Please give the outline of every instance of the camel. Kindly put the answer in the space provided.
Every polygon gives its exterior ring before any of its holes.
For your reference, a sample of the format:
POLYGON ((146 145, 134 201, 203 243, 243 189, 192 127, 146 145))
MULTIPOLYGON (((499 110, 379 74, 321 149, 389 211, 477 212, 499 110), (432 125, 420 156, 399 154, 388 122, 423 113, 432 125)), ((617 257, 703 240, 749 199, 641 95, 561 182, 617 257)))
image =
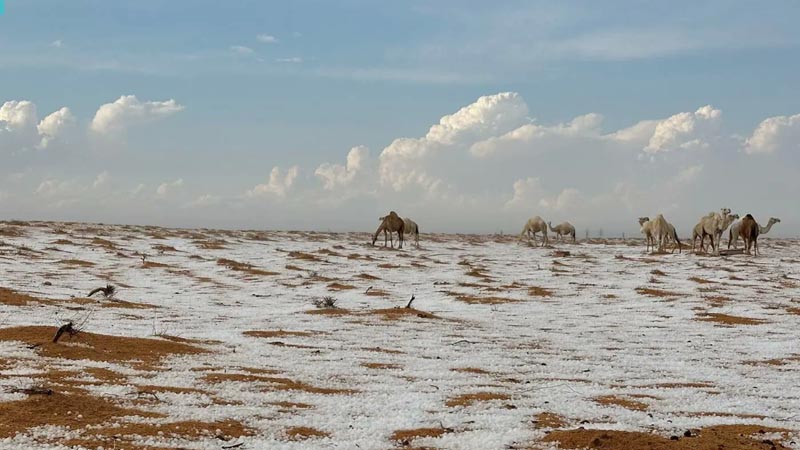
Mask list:
POLYGON ((744 242, 745 250, 748 255, 750 255, 751 246, 754 246, 754 254, 758 256, 757 240, 760 230, 759 226, 751 214, 747 214, 740 222, 739 231, 739 235, 744 242))
MULTIPOLYGON (((666 243, 674 241, 680 253, 682 253, 682 245, 678 237, 675 227, 671 223, 667 222, 667 230, 666 243)), ((671 252, 674 253, 674 246, 671 252)))
POLYGON ((419 249, 419 227, 417 223, 412 220, 408 218, 403 218, 404 226, 404 232, 409 234, 414 233, 414 244, 417 249, 419 249))
MULTIPOLYGON (((732 244, 734 249, 736 249, 739 237, 739 232, 741 224, 741 221, 735 221, 731 226, 729 233, 728 249, 730 249, 732 244)), ((765 227, 759 225, 759 235, 765 234, 769 232, 774 224, 781 222, 779 218, 771 217, 768 222, 767 226, 765 227)))
MULTIPOLYGON (((414 233, 415 239, 415 247, 419 249, 419 228, 418 224, 409 218, 402 218, 404 225, 404 235, 405 233, 409 234, 414 233)), ((387 216, 379 217, 379 221, 383 221, 387 216)), ((383 230, 385 239, 388 232, 386 229, 383 230)), ((390 233, 389 237, 390 241, 392 237, 390 233)))
POLYGON ((521 240, 527 235, 529 241, 532 237, 535 245, 536 237, 536 233, 540 232, 543 234, 542 245, 540 246, 544 247, 548 243, 547 226, 543 219, 538 216, 536 216, 529 219, 526 223, 522 231, 519 236, 519 240, 521 240))
MULTIPOLYGON (((650 229, 653 239, 657 245, 657 252, 663 252, 670 231, 670 227, 668 223, 665 219, 662 214, 658 214, 650 223, 651 224, 650 229)), ((674 233, 674 226, 672 230, 674 233)))
POLYGON ((654 245, 653 244, 652 223, 649 218, 650 217, 644 216, 646 217, 639 217, 638 221, 640 225, 640 229, 641 233, 645 235, 646 243, 646 252, 650 252, 650 248, 654 245))
POLYGON ((399 248, 402 248, 404 237, 404 221, 398 216, 396 212, 392 211, 387 215, 383 217, 380 224, 373 237, 372 245, 374 245, 380 232, 384 231, 384 248, 386 245, 387 232, 393 249, 394 248, 393 241, 391 241, 393 232, 397 232, 399 237, 399 248))
POLYGON ((560 224, 555 227, 552 226, 551 222, 548 222, 549 230, 557 234, 557 239, 561 240, 562 236, 571 236, 573 244, 576 240, 576 234, 575 227, 568 222, 564 222, 560 224))
POLYGON ((712 212, 701 218, 699 223, 695 227, 693 231, 693 241, 692 250, 694 253, 696 237, 700 237, 700 244, 701 250, 704 250, 704 241, 706 236, 710 238, 712 252, 719 253, 719 245, 722 234, 727 227, 736 219, 730 215, 731 210, 727 208, 723 208, 718 212, 712 212), (716 237, 717 244, 714 243, 716 237))

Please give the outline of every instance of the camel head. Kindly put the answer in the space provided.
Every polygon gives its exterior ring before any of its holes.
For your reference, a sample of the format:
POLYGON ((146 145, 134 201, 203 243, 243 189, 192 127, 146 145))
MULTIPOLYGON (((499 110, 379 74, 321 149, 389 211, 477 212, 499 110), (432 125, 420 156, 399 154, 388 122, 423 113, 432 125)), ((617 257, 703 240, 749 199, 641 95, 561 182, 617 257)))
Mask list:
POLYGON ((731 209, 727 208, 721 208, 721 212, 723 216, 728 215, 731 213, 731 209))
POLYGON ((638 221, 641 227, 644 223, 649 221, 650 220, 649 217, 645 216, 639 218, 638 221))
POLYGON ((768 222, 768 224, 772 224, 779 223, 782 221, 779 218, 771 217, 768 222))

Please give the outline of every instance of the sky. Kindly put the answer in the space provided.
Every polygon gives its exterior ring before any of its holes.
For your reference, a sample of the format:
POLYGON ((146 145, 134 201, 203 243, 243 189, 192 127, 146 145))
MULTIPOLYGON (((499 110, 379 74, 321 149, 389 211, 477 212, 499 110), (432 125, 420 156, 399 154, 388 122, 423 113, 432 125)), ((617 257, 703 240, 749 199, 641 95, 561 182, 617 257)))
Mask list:
POLYGON ((527 218, 538 215, 554 224, 569 220, 582 234, 638 235, 637 217, 662 213, 686 236, 702 215, 726 207, 741 215, 752 213, 760 223, 779 216, 774 235, 795 237, 800 231, 800 27, 800 3, 792 1, 562 2, 512 1, 248 1, 162 0, 116 1, 7 0, 0 21, 0 219, 91 221, 188 227, 372 231, 389 209, 418 221, 421 231, 518 233, 527 218))

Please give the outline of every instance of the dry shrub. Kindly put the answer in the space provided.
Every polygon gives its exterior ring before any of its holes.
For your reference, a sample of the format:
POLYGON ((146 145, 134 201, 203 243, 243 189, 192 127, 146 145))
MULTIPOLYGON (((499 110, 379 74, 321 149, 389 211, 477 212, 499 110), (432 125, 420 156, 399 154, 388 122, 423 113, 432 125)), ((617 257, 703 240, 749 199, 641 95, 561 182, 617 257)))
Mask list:
POLYGON ((380 309, 367 311, 367 314, 371 314, 380 316, 384 320, 388 321, 397 320, 410 317, 414 317, 426 319, 439 319, 441 318, 431 313, 430 313, 411 308, 398 307, 394 308, 380 309))
POLYGON ((245 331, 243 334, 247 336, 254 337, 266 338, 287 337, 299 336, 300 337, 307 337, 312 336, 319 333, 318 332, 302 331, 273 330, 270 331, 258 330, 253 331, 245 331))
POLYGON ((350 290, 355 289, 355 286, 350 285, 336 282, 335 282, 328 285, 328 289, 336 291, 346 290, 350 290))
POLYGON ((565 427, 567 423, 565 418, 559 415, 553 413, 547 412, 543 412, 538 414, 534 420, 535 428, 539 429, 542 428, 553 429, 565 427))
POLYGON ((691 437, 680 437, 676 436, 672 439, 651 433, 608 430, 582 429, 559 431, 554 431, 543 438, 544 442, 553 443, 557 442, 560 449, 573 449, 600 448, 607 450, 712 450, 726 449, 747 450, 789 450, 789 448, 771 441, 768 442, 758 435, 768 432, 786 432, 787 430, 776 429, 754 425, 725 425, 701 429, 693 433, 691 437))
POLYGON ((709 280, 694 276, 691 277, 687 279, 689 280, 699 284, 713 284, 714 282, 709 280))
POLYGON ((469 304, 478 304, 491 305, 515 303, 519 303, 520 300, 503 297, 493 296, 477 296, 466 294, 460 294, 449 292, 448 295, 454 296, 459 301, 469 304))
POLYGON ((380 278, 376 276, 374 276, 370 274, 365 273, 361 273, 361 274, 355 276, 358 278, 364 279, 367 280, 379 280, 380 278))
POLYGON ((470 406, 476 403, 497 400, 503 401, 511 399, 509 395, 501 393, 485 392, 462 394, 447 400, 445 404, 449 407, 464 406, 470 406))
POLYGON ((767 323, 767 320, 735 316, 718 313, 704 313, 696 320, 719 323, 726 325, 757 325, 767 323))
POLYGON ((330 434, 326 432, 318 430, 314 428, 302 426, 296 426, 286 429, 284 432, 288 439, 293 441, 304 440, 314 438, 325 438, 330 437, 330 434))
POLYGON ((91 244, 107 249, 112 250, 117 250, 117 246, 114 242, 104 239, 97 237, 96 237, 91 240, 91 244))
POLYGON ((231 382, 258 383, 263 383, 269 385, 265 390, 266 392, 281 391, 299 391, 316 394, 329 395, 344 394, 348 395, 358 393, 354 390, 333 388, 322 388, 310 385, 304 382, 297 381, 281 377, 274 377, 250 374, 222 373, 208 373, 203 378, 204 381, 211 383, 231 382))
POLYGON ((438 427, 440 428, 425 428, 407 429, 397 430, 393 432, 390 438, 391 440, 402 443, 402 445, 410 445, 414 439, 423 438, 436 438, 454 430, 450 429, 444 428, 438 427))
POLYGON ((370 289, 365 292, 365 295, 373 297, 389 297, 390 295, 389 293, 383 290, 379 289, 370 289))
POLYGON ((95 263, 87 261, 75 259, 66 259, 68 260, 63 260, 59 261, 59 263, 65 265, 75 267, 91 267, 95 266, 95 263))
POLYGON ((230 259, 221 258, 217 260, 217 264, 221 266, 225 267, 234 271, 242 272, 247 274, 259 276, 271 276, 278 275, 278 273, 261 269, 255 268, 250 264, 238 262, 230 259))
POLYGON ((483 369, 471 367, 465 367, 463 368, 455 368, 449 369, 454 372, 474 374, 483 375, 489 375, 492 373, 483 369))
POLYGON ((322 261, 321 259, 314 255, 307 253, 299 251, 292 251, 288 253, 288 257, 296 259, 311 261, 318 261, 316 262, 322 261))
POLYGON ((644 403, 638 401, 622 398, 612 395, 608 395, 606 396, 601 396, 594 399, 597 403, 608 406, 617 406, 632 410, 639 411, 644 411, 648 409, 648 405, 644 403))
POLYGON ((664 298, 671 297, 680 297, 684 295, 679 293, 663 290, 651 288, 644 287, 636 288, 636 292, 643 295, 654 297, 664 298))
POLYGON ((172 267, 167 264, 157 262, 149 261, 145 261, 142 265, 141 267, 146 269, 157 268, 167 268, 172 267))
POLYGON ((553 293, 552 291, 544 288, 535 286, 532 286, 528 288, 528 295, 536 297, 551 297, 553 293))
POLYGON ((87 360, 120 363, 136 363, 140 365, 153 366, 168 356, 206 353, 206 351, 198 347, 188 344, 159 339, 136 338, 96 334, 82 331, 73 336, 65 336, 57 343, 51 343, 57 327, 38 326, 20 326, 16 327, 0 329, 0 341, 19 341, 34 347, 41 356, 78 360, 87 360))
POLYGON ((401 369, 402 367, 401 365, 388 363, 361 363, 361 366, 364 367, 372 369, 401 369))

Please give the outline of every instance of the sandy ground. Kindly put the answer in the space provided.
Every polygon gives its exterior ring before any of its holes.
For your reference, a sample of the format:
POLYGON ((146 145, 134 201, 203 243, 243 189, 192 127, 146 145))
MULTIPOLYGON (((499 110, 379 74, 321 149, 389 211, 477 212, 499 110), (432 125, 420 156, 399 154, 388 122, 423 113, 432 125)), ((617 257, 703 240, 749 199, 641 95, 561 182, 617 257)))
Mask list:
POLYGON ((800 241, 762 239, 760 257, 712 257, 684 254, 647 255, 640 241, 594 241, 535 248, 505 236, 422 235, 422 249, 395 250, 369 246, 367 234, 190 230, 66 223, 1 223, 0 238, 0 449, 37 448, 340 449, 553 449, 557 448, 656 449, 800 449, 800 241), (70 320, 79 331, 52 342, 57 328, 70 320), (87 293, 108 283, 117 287, 112 298, 87 293))

